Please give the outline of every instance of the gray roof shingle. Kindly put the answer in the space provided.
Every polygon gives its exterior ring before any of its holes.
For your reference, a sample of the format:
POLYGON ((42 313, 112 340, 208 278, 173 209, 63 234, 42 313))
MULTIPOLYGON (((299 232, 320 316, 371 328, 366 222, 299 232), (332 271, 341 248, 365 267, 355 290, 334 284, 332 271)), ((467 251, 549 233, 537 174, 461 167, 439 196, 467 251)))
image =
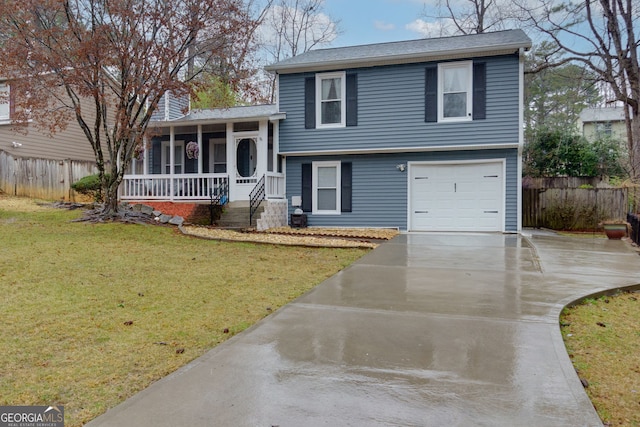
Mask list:
MULTIPOLYGON (((270 118, 283 114, 278 112, 278 105, 268 104, 263 105, 231 107, 229 108, 205 109, 193 110, 185 115, 169 121, 156 121, 152 123, 155 125, 170 124, 175 125, 175 124, 199 122, 225 122, 231 120, 239 121, 246 120, 255 120, 265 118, 270 118)), ((285 118, 283 117, 275 117, 278 118, 285 118)))
POLYGON ((352 68, 391 64, 419 62, 460 57, 495 55, 516 51, 521 48, 529 49, 532 43, 530 39, 522 30, 517 29, 488 33, 406 41, 312 50, 265 67, 266 70, 283 74, 308 71, 318 71, 346 67, 352 68))

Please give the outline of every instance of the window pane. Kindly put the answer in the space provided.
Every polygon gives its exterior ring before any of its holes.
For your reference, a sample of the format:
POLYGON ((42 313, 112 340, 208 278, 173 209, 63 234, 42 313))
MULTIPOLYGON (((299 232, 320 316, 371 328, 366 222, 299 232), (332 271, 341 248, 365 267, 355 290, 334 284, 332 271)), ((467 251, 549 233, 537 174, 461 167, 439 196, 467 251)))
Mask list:
POLYGON ((318 167, 317 171, 318 177, 318 188, 336 188, 336 184, 337 180, 336 175, 336 167, 318 167))
POLYGON ((336 209, 336 189, 319 189, 317 197, 318 201, 318 210, 322 210, 335 211, 336 209))
POLYGON ((227 171, 227 169, 226 164, 214 164, 214 173, 226 173, 227 171))
POLYGON ((9 87, 4 84, 0 84, 0 119, 8 119, 10 116, 9 91, 9 87))
POLYGON ((219 162, 226 162, 226 144, 224 143, 215 143, 214 146, 214 160, 216 163, 219 162))
POLYGON ((330 79, 322 79, 322 100, 333 100, 340 99, 341 95, 341 78, 332 78, 330 79))
POLYGON ((445 93, 450 92, 462 92, 467 90, 467 83, 466 68, 449 68, 444 70, 444 79, 443 90, 445 93))
POLYGON ((443 117, 447 118, 452 117, 465 117, 467 114, 467 93, 453 93, 449 94, 443 94, 443 117))
POLYGON ((321 120, 322 124, 328 124, 341 123, 341 101, 333 101, 329 102, 322 102, 322 115, 321 120))

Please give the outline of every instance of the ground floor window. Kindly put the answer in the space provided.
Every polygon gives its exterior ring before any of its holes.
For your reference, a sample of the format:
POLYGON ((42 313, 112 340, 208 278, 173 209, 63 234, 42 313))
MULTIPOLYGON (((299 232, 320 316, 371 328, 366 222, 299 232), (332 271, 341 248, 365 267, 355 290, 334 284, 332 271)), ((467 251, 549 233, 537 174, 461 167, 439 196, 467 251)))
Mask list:
POLYGON ((313 162, 312 169, 313 213, 322 214, 340 214, 340 203, 341 197, 340 193, 341 185, 341 174, 340 167, 341 165, 339 161, 325 161, 321 162, 313 162))

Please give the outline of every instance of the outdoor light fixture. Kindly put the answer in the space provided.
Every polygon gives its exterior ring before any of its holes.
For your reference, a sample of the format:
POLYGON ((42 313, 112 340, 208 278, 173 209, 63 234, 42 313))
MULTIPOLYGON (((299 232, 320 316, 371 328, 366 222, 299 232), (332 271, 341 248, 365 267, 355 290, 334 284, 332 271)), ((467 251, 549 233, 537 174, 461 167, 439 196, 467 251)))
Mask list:
POLYGON ((398 164, 397 166, 396 164, 396 169, 400 171, 400 172, 404 172, 406 168, 406 165, 404 164, 398 164))
POLYGON ((11 143, 13 148, 18 148, 22 147, 22 143, 21 143, 14 141, 11 143))

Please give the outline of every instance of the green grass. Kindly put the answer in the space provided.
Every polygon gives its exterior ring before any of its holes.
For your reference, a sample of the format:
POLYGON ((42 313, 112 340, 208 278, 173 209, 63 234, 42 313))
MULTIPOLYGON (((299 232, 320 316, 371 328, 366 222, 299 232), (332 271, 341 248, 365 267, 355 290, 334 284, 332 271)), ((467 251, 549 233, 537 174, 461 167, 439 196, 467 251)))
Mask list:
POLYGON ((562 331, 567 349, 579 376, 589 382, 586 391, 603 422, 608 426, 640 426, 640 293, 621 293, 616 296, 584 299, 581 304, 565 309, 561 317, 562 331))
POLYGON ((72 222, 81 213, 54 209, 44 209, 26 212, 14 207, 4 208, 0 197, 0 276, 2 327, 0 342, 3 356, 0 360, 0 405, 65 405, 66 426, 81 425, 258 321, 276 309, 299 296, 365 254, 366 250, 354 249, 306 248, 219 242, 185 237, 170 227, 72 222))

